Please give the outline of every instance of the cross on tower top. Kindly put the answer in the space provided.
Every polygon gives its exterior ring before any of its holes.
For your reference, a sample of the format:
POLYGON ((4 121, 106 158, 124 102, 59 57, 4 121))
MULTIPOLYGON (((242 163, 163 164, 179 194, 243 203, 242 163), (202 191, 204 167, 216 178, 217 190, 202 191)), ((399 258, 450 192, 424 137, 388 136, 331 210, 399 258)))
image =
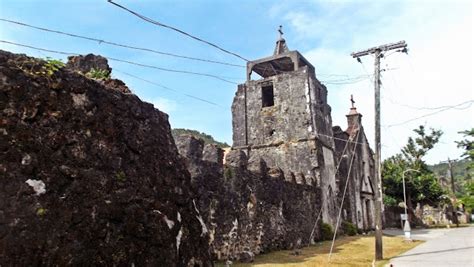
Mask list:
POLYGON ((279 34, 279 39, 282 39, 283 37, 282 25, 280 25, 278 30, 279 34))
POLYGON ((353 98, 353 96, 352 94, 350 99, 351 103, 353 109, 354 107, 355 102, 353 98))
POLYGON ((279 35, 279 39, 276 42, 276 46, 274 52, 274 56, 277 55, 285 53, 290 51, 286 45, 286 42, 284 38, 283 37, 282 25, 280 25, 277 31, 278 31, 279 35))

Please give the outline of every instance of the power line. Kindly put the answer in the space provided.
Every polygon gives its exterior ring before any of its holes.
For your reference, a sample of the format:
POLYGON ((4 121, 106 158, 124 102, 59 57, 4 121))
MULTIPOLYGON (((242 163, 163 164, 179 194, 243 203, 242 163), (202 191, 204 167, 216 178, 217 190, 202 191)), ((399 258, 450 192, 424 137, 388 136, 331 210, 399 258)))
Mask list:
MULTIPOLYGON (((399 102, 393 99, 392 91, 391 91, 390 87, 387 87, 383 84, 381 84, 381 87, 388 90, 390 94, 392 97, 389 96, 389 99, 390 103, 396 105, 416 110, 437 110, 449 108, 459 109, 457 107, 474 101, 474 100, 471 100, 463 102, 459 104, 452 105, 448 105, 433 107, 420 107, 409 105, 402 103, 399 102)), ((391 79, 396 89, 398 85, 393 75, 391 75, 391 79)), ((466 108, 462 108, 460 109, 464 109, 466 108)))
POLYGON ((373 76, 374 75, 360 75, 356 76, 346 76, 346 78, 337 79, 331 80, 326 80, 326 82, 332 82, 345 81, 358 80, 362 79, 366 79, 373 76))
MULTIPOLYGON (((405 104, 399 102, 394 100, 391 98, 389 98, 389 101, 393 104, 404 107, 416 110, 438 110, 455 109, 462 110, 467 108, 457 108, 466 104, 474 102, 474 100, 471 100, 454 105, 447 105, 435 107, 418 107, 405 104)), ((382 87, 386 88, 387 87, 382 86, 382 87)))
POLYGON ((167 28, 182 34, 196 40, 204 43, 224 52, 239 58, 247 62, 248 60, 241 56, 233 52, 231 52, 215 44, 185 32, 184 31, 179 29, 159 22, 151 19, 131 10, 119 4, 112 1, 113 0, 108 0, 108 2, 144 20, 148 22, 156 25, 162 27, 167 28))
MULTIPOLYGON (((200 101, 222 108, 225 108, 214 102, 198 97, 189 94, 183 93, 177 90, 152 81, 147 80, 132 74, 118 70, 119 69, 113 68, 113 72, 121 73, 125 75, 129 76, 138 80, 140 80, 156 86, 164 89, 178 93, 180 93, 190 98, 200 101)), ((49 52, 54 53, 58 53, 66 55, 76 55, 72 53, 70 53, 62 52, 44 49, 37 49, 39 53, 43 54, 44 55, 41 51, 49 52)), ((0 40, 0 42, 2 42, 11 43, 5 41, 0 40)), ((26 47, 31 48, 33 47, 26 46, 26 47)))
POLYGON ((453 106, 447 106, 447 107, 437 111, 430 113, 417 117, 398 123, 387 125, 387 127, 390 127, 402 125, 416 120, 434 115, 451 109, 464 110, 470 108, 474 102, 474 100, 470 100, 453 106), (467 106, 462 108, 457 108, 459 107, 467 104, 467 106))
POLYGON ((153 85, 173 92, 182 94, 190 98, 209 104, 222 108, 225 108, 214 102, 198 97, 188 94, 184 93, 172 88, 168 87, 156 82, 145 79, 129 73, 118 70, 114 68, 113 71, 116 72, 120 73, 125 75, 142 81, 153 85))
MULTIPOLYGON (((337 177, 341 163, 345 155, 346 151, 349 146, 349 141, 352 139, 349 137, 340 156, 336 169, 334 173, 337 177)), ((357 134, 357 138, 355 139, 359 140, 358 139, 359 134, 361 130, 360 128, 357 134)), ((353 153, 355 154, 355 148, 357 145, 357 141, 354 145, 354 149, 353 153)), ((313 232, 316 226, 317 221, 317 219, 313 229, 313 232)), ((319 214, 317 218, 318 220, 319 218, 319 214)), ((352 164, 352 159, 351 161, 351 166, 352 164)), ((321 206, 321 211, 322 209, 322 204, 321 206)), ((333 139, 336 139, 334 136, 333 139)), ((331 250, 332 252, 332 248, 331 246, 331 250)), ((343 140, 344 139, 339 139, 341 140, 343 140)), ((338 139, 340 138, 336 138, 338 139)), ((350 173, 350 170, 349 171, 350 173)))
MULTIPOLYGON (((171 69, 144 64, 126 60, 109 57, 103 57, 111 61, 115 61, 129 64, 148 68, 155 69, 168 72, 187 74, 214 78, 228 83, 235 84, 239 84, 223 78, 219 76, 211 74, 194 72, 190 71, 171 69)), ((4 43, 19 46, 48 52, 53 53, 65 55, 80 55, 79 53, 75 53, 65 52, 47 49, 35 47, 33 46, 22 44, 12 42, 3 40, 0 40, 1 43, 4 43)))
MULTIPOLYGON (((330 262, 337 232, 339 226, 341 215, 342 210, 348 185, 349 179, 351 173, 352 167, 356 152, 356 148, 357 144, 355 144, 353 149, 348 171, 346 179, 346 181, 343 193, 342 198, 341 204, 338 213, 338 215, 334 232, 330 250, 328 257, 328 263, 330 262)), ((360 130, 359 130, 356 137, 356 140, 358 140, 360 132, 360 130)), ((342 155, 341 158, 342 160, 342 155)))
MULTIPOLYGON (((356 144, 362 145, 366 144, 365 143, 354 141, 350 139, 346 139, 338 138, 333 136, 321 134, 320 133, 316 133, 316 137, 319 138, 323 136, 329 138, 333 139, 333 141, 336 140, 338 140, 346 143, 346 147, 348 143, 352 143, 358 145, 356 144)), ((235 141, 237 142, 245 141, 242 139, 240 139, 238 140, 235 141)), ((336 174, 338 169, 336 167, 336 174)), ((339 163, 338 164, 339 166, 339 163)))
POLYGON ((321 81, 322 83, 327 84, 336 85, 353 84, 358 83, 365 80, 370 79, 371 79, 373 75, 360 75, 362 76, 357 76, 352 78, 342 79, 331 80, 321 81))
MULTIPOLYGON (((340 76, 347 77, 342 79, 326 80, 317 80, 320 82, 324 84, 339 85, 352 84, 360 82, 367 79, 371 79, 372 75, 367 74, 367 75, 352 76, 352 77, 348 75, 334 74, 329 74, 320 76, 340 76)), ((287 73, 290 71, 285 71, 274 69, 272 70, 277 74, 287 73)))
POLYGON ((193 57, 175 54, 173 53, 165 52, 147 48, 137 47, 129 45, 117 43, 100 39, 69 33, 64 32, 45 28, 28 24, 21 22, 0 18, 0 21, 2 21, 19 25, 39 30, 58 34, 77 38, 97 42, 100 44, 106 44, 119 47, 137 50, 163 55, 180 58, 211 63, 224 65, 245 68, 245 66, 241 65, 224 62, 212 60, 193 57))
POLYGON ((339 138, 331 136, 318 133, 317 132, 318 137, 320 136, 324 136, 326 137, 334 139, 332 140, 337 140, 342 141, 348 143, 363 144, 365 144, 360 142, 354 141, 352 141, 349 139, 346 140, 346 139, 339 138))

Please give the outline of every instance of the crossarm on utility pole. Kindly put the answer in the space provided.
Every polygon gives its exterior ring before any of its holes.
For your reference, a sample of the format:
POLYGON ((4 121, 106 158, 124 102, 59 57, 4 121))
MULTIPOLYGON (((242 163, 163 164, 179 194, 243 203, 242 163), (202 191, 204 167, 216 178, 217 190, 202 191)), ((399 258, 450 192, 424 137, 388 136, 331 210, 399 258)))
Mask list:
POLYGON ((407 46, 406 42, 404 41, 399 41, 401 42, 387 44, 371 48, 362 51, 351 53, 352 58, 356 58, 368 55, 375 53, 375 51, 380 51, 382 52, 400 48, 406 48, 407 46))

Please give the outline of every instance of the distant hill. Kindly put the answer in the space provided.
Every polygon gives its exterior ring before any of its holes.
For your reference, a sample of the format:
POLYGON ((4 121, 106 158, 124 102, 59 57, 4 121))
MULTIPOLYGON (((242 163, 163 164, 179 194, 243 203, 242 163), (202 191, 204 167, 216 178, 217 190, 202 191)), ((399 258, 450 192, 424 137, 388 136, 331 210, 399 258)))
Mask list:
MULTIPOLYGON (((453 160, 452 162, 456 193, 459 195, 464 193, 464 189, 463 186, 466 181, 473 179, 472 174, 472 170, 470 174, 467 168, 470 162, 469 159, 464 159, 460 160, 453 160)), ((445 187, 450 190, 451 188, 451 182, 448 171, 449 166, 447 162, 440 162, 440 163, 428 166, 430 170, 432 170, 438 178, 443 181, 442 184, 445 187)))
POLYGON ((230 145, 224 142, 220 142, 215 140, 211 135, 194 130, 187 129, 181 128, 176 128, 172 130, 173 139, 180 135, 186 134, 191 135, 197 138, 203 139, 206 145, 207 144, 214 144, 221 148, 230 147, 230 145))

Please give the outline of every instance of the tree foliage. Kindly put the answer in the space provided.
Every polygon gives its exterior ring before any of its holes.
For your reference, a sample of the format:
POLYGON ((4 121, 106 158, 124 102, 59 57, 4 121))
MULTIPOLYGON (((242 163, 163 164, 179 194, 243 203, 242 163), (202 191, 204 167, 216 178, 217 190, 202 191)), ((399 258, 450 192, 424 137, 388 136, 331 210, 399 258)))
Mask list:
MULTIPOLYGON (((452 172, 454 179, 454 183, 455 187, 456 197, 461 197, 467 193, 466 188, 466 183, 472 179, 474 169, 473 169, 468 166, 472 165, 472 161, 468 158, 457 160, 452 160, 452 172)), ((450 168, 447 162, 440 162, 440 163, 428 166, 434 173, 438 180, 444 180, 444 183, 450 185, 450 168)), ((449 191, 451 188, 449 185, 449 191)))
POLYGON ((172 134, 174 138, 177 136, 185 134, 195 136, 193 137, 199 138, 203 140, 205 144, 214 144, 221 148, 231 147, 227 144, 228 143, 216 141, 212 136, 195 130, 186 129, 182 128, 175 128, 173 129, 172 130, 172 134))
POLYGON ((462 204, 464 204, 465 208, 467 211, 472 213, 474 209, 474 181, 473 183, 472 181, 465 184, 465 189, 466 193, 460 199, 462 204))
POLYGON ((471 162, 468 168, 470 169, 474 169, 474 128, 469 129, 471 130, 466 130, 458 133, 463 134, 466 139, 459 141, 456 142, 458 147, 463 149, 466 151, 461 155, 464 157, 470 160, 471 162))
POLYGON ((426 130, 424 126, 418 126, 420 128, 412 130, 419 135, 414 139, 411 137, 409 137, 408 142, 406 146, 402 148, 402 153, 406 160, 417 165, 411 166, 417 168, 426 167, 426 165, 422 159, 426 155, 428 151, 432 149, 439 140, 442 134, 442 130, 435 130, 431 128, 431 134, 426 134, 425 132, 426 130))
POLYGON ((407 206, 412 207, 414 203, 437 205, 442 199, 444 192, 435 176, 423 159, 427 154, 438 142, 443 132, 439 130, 430 129, 430 133, 427 132, 424 126, 420 126, 413 131, 418 135, 414 138, 410 137, 407 143, 402 149, 400 153, 387 159, 383 163, 382 173, 385 198, 385 205, 392 205, 395 203, 403 202, 403 176, 405 176, 405 180, 407 200, 407 206))
POLYGON ((465 177, 464 190, 463 195, 460 199, 462 204, 464 204, 466 209, 471 213, 474 209, 474 183, 472 180, 472 172, 474 169, 474 127, 469 130, 459 132, 464 135, 465 139, 461 141, 456 142, 459 147, 465 150, 463 154, 462 154, 468 162, 468 165, 466 169, 467 173, 465 177))

